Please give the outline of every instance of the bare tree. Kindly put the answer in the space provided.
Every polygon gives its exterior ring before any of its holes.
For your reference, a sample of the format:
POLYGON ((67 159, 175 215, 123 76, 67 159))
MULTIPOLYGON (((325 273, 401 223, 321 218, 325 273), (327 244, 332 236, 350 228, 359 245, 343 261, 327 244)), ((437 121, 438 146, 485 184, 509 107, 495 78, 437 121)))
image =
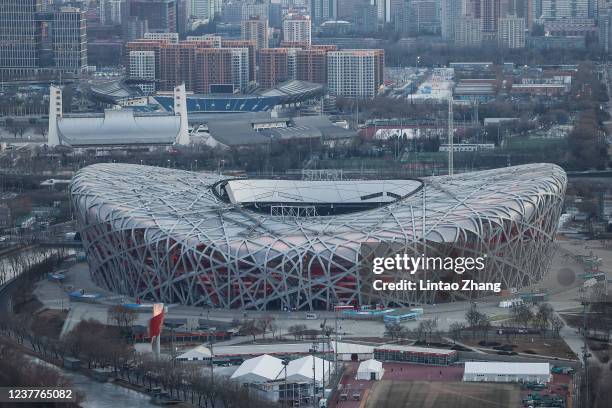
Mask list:
POLYGON ((531 321, 532 322, 534 317, 533 313, 531 309, 528 305, 524 304, 520 304, 512 307, 511 312, 512 320, 523 327, 528 327, 531 321))
POLYGON ((108 308, 108 322, 114 324, 122 329, 130 329, 134 323, 137 319, 138 313, 134 310, 126 307, 122 305, 115 305, 108 308))
POLYGON ((250 320, 252 319, 248 320, 245 320, 242 324, 240 328, 240 332, 245 334, 250 335, 253 337, 253 343, 255 340, 257 335, 261 333, 261 330, 256 320, 250 320))
POLYGON ((480 321, 478 322, 478 326, 482 332, 484 341, 487 342, 488 338, 489 332, 492 326, 491 322, 489 318, 486 314, 482 313, 480 315, 480 321))
POLYGON ((535 326, 540 329, 543 334, 547 330, 552 317, 554 313, 551 305, 547 303, 542 303, 538 305, 538 309, 533 319, 535 326))
POLYGON ((307 331, 307 326, 303 324, 297 324, 291 326, 287 328, 288 333, 294 336, 296 340, 302 337, 306 329, 307 331))
POLYGON ((465 328, 465 324, 461 322, 454 322, 450 324, 449 328, 449 332, 451 337, 454 341, 458 341, 461 337, 462 332, 465 328))
POLYGON ((472 331, 473 337, 475 338, 478 325, 481 320, 481 313, 479 312, 475 303, 472 303, 472 304, 466 313, 465 317, 468 324, 472 331))
POLYGON ((397 323, 393 323, 395 324, 387 325, 385 328, 385 337, 389 337, 393 340, 400 338, 400 337, 402 333, 402 326, 397 323))
POLYGON ((551 319, 551 326, 555 336, 558 337, 561 329, 565 326, 565 322, 558 315, 554 314, 551 319))
POLYGON ((265 340, 265 335, 271 324, 273 323, 274 319, 273 317, 269 315, 265 315, 265 316, 261 318, 256 321, 256 324, 259 329, 260 330, 263 337, 265 340))

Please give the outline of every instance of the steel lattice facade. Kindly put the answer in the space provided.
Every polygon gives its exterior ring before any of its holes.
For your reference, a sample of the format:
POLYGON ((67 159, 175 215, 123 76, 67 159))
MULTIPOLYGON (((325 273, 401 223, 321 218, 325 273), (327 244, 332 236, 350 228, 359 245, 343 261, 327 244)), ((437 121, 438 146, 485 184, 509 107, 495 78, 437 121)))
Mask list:
MULTIPOLYGON (((357 304, 380 302, 386 305, 400 305, 458 300, 467 295, 429 291, 375 292, 371 289, 372 271, 363 271, 362 244, 393 243, 412 253, 450 251, 455 255, 474 256, 487 255, 486 269, 470 277, 481 282, 500 282, 504 288, 520 288, 538 281, 549 267, 553 240, 561 210, 566 186, 566 175, 562 169, 552 164, 537 164, 423 179, 423 187, 388 204, 356 212, 322 216, 275 216, 251 210, 221 199, 213 188, 226 176, 126 164, 97 164, 80 170, 71 183, 71 195, 94 282, 110 290, 135 297, 170 303, 227 308, 273 309, 286 308, 302 310, 329 309, 336 303, 357 304)), ((448 280, 458 278, 433 272, 428 278, 448 280)))

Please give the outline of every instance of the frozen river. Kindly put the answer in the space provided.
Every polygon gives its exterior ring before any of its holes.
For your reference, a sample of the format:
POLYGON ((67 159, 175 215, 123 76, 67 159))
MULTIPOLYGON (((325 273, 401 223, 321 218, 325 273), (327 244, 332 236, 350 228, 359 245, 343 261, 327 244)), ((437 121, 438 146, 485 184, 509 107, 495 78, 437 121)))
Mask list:
POLYGON ((85 408, 107 408, 128 407, 133 408, 156 407, 150 401, 150 397, 144 394, 115 384, 111 382, 101 383, 81 374, 61 369, 44 361, 33 357, 29 357, 34 361, 40 364, 51 368, 62 373, 66 377, 72 381, 75 390, 80 391, 87 398, 80 405, 85 408))

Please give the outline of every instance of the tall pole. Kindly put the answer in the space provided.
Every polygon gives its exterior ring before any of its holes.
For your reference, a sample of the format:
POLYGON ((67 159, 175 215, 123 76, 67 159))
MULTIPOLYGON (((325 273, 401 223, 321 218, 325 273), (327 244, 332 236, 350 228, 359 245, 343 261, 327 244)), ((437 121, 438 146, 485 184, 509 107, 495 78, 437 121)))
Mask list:
POLYGON ((210 317, 210 309, 207 313, 208 321, 208 332, 210 347, 211 359, 210 366, 211 384, 215 385, 214 384, 214 362, 213 341, 213 337, 211 332, 210 317))
POLYGON ((322 343, 322 361, 323 365, 322 380, 322 389, 323 397, 325 394, 325 361, 326 363, 325 356, 325 338, 324 341, 322 343))
MULTIPOLYGON (((422 235, 423 253, 423 257, 427 256, 426 255, 426 188, 425 184, 423 184, 422 193, 422 235)), ((424 277, 422 278, 426 281, 427 277, 426 275, 427 269, 423 268, 424 277)), ((424 180, 423 183, 425 183, 424 180)))
POLYGON ((336 376, 338 373, 338 312, 336 309, 335 314, 335 343, 334 354, 335 370, 334 372, 336 376))
POLYGON ((316 397, 316 359, 315 361, 316 355, 316 343, 317 342, 313 343, 312 353, 313 363, 312 367, 313 369, 313 390, 312 394, 313 398, 313 405, 312 403, 313 408, 317 408, 316 405, 317 404, 316 397))
POLYGON ((584 406, 589 407, 589 390, 588 367, 588 355, 589 357, 587 342, 587 325, 586 312, 587 304, 586 297, 587 296, 583 295, 583 337, 584 341, 583 348, 583 365, 584 365, 585 401, 584 406))
MULTIPOLYGON (((287 384, 287 365, 290 363, 286 360, 283 360, 282 363, 284 367, 284 393, 283 397, 282 406, 284 408, 287 406, 288 393, 287 384)), ((292 400, 293 398, 293 393, 294 391, 292 389, 292 400)))
POLYGON ((453 163, 454 155, 454 126, 453 103, 453 97, 451 96, 448 100, 448 142, 449 146, 448 167, 448 174, 451 178, 454 173, 454 161, 453 163))

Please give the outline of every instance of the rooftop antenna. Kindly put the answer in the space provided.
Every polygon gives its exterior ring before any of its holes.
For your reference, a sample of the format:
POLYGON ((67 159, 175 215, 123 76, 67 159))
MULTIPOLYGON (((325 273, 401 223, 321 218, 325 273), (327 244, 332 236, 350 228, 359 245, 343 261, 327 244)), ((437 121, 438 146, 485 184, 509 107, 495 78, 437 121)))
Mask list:
POLYGON ((449 147, 448 160, 448 173, 449 177, 452 177, 454 173, 454 161, 453 163, 454 155, 454 143, 453 139, 454 131, 454 126, 453 103, 453 98, 451 95, 448 99, 448 143, 449 147))

